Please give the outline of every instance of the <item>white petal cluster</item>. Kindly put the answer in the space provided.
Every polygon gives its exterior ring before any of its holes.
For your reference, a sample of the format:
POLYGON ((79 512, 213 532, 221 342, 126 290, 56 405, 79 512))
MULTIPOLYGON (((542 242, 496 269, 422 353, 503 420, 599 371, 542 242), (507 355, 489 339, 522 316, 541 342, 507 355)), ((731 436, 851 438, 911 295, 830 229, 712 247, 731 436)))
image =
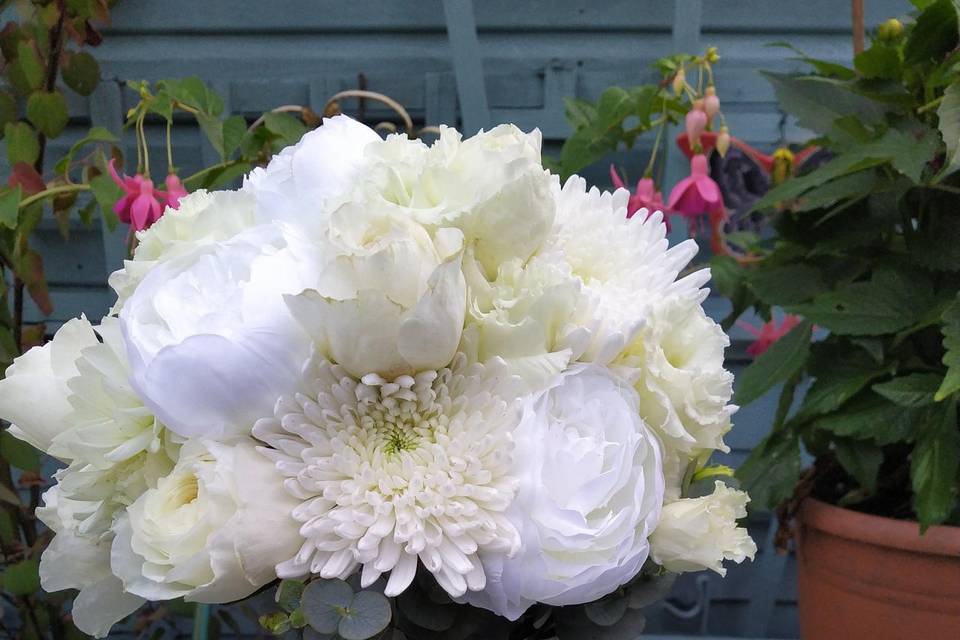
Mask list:
POLYGON ((387 595, 402 594, 422 566, 450 596, 515 619, 537 602, 561 606, 594 601, 633 580, 647 562, 675 571, 723 569, 722 561, 751 558, 756 548, 736 521, 745 514, 746 494, 718 485, 711 496, 689 499, 687 484, 731 428, 732 376, 722 368, 727 337, 702 310, 708 271, 685 272, 698 249, 691 240, 670 248, 660 213, 626 218, 627 192, 602 193, 575 176, 562 185, 541 166, 541 136, 506 124, 466 139, 447 127, 431 145, 399 135, 381 137, 357 121, 338 115, 246 176, 242 190, 191 194, 142 234, 132 259, 110 278, 119 302, 95 330, 84 318, 64 324, 53 341, 18 358, 0 383, 0 415, 13 423, 10 432, 65 462, 37 515, 57 534, 40 562, 45 589, 78 588, 73 617, 84 631, 99 636, 146 599, 222 603, 245 597, 278 577, 348 578, 358 572, 364 587, 385 576, 387 595))
POLYGON ((519 548, 517 528, 503 513, 512 504, 518 481, 512 474, 511 436, 519 419, 518 403, 505 401, 496 392, 503 372, 494 365, 467 365, 462 354, 447 369, 424 371, 387 380, 373 373, 356 380, 346 369, 319 358, 310 359, 303 372, 305 392, 279 399, 272 418, 258 421, 253 434, 274 448, 264 450, 288 479, 285 484, 290 493, 303 502, 293 510, 305 542, 296 554, 277 568, 280 576, 299 577, 313 573, 325 578, 346 578, 362 565, 362 585, 367 586, 389 571, 386 593, 394 596, 407 589, 415 574, 419 559, 451 595, 482 589, 487 581, 477 555, 486 551, 510 555, 519 548))

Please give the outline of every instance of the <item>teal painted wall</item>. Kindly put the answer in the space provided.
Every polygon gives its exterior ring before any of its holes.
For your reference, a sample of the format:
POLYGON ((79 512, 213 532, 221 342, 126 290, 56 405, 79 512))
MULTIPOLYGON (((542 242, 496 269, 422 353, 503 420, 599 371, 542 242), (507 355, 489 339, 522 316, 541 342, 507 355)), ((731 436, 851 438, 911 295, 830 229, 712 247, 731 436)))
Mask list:
MULTIPOLYGON (((123 0, 113 13, 113 22, 97 52, 106 80, 90 100, 71 95, 71 127, 49 156, 56 157, 93 121, 117 129, 134 97, 121 87, 124 80, 199 75, 225 97, 226 109, 252 118, 281 104, 305 104, 319 110, 332 93, 356 87, 361 73, 368 88, 388 94, 405 105, 419 124, 460 124, 457 83, 441 0, 262 1, 212 0, 123 0)), ((645 0, 477 0, 474 4, 486 90, 493 122, 513 122, 524 128, 541 127, 549 148, 556 148, 569 131, 563 117, 563 96, 595 98, 610 84, 628 85, 652 80, 651 61, 675 50, 675 43, 690 51, 717 45, 723 58, 715 74, 731 133, 764 150, 808 136, 777 110, 772 91, 756 70, 798 68, 788 51, 767 45, 785 39, 815 57, 845 61, 851 56, 850 9, 848 0, 769 1, 677 0, 681 2, 645 0)), ((651 629, 704 630, 719 635, 790 637, 797 635, 792 559, 779 559, 765 547, 755 563, 733 569, 726 580, 688 578, 678 584, 674 595, 691 606, 689 613, 665 611, 651 620, 651 629), (703 601, 711 603, 704 619, 703 601)), ((44 319, 34 307, 27 311, 30 321, 46 321, 50 329, 81 312, 98 319, 113 301, 105 278, 122 260, 124 230, 109 235, 96 224, 91 228, 75 227, 68 242, 62 240, 53 221, 46 222, 36 242, 45 259, 56 312, 44 319)), ((737 427, 728 439, 733 451, 721 460, 737 465, 768 428, 774 402, 773 393, 736 415, 737 427)), ((176 162, 188 173, 216 159, 196 129, 185 123, 175 128, 176 162)), ((867 27, 909 10, 906 0, 867 0, 867 27)), ((728 361, 735 372, 745 366, 745 334, 735 329, 728 361)), ((640 153, 621 153, 612 159, 636 173, 640 153)), ((154 158, 163 158, 163 134, 159 128, 150 131, 154 158)), ((607 185, 605 162, 584 173, 598 184, 607 185)), ((726 302, 712 297, 706 304, 714 318, 724 315, 726 302)), ((371 123, 391 116, 372 104, 365 113, 371 123)), ((761 543, 767 532, 764 517, 754 523, 761 543)), ((133 153, 132 136, 126 135, 127 153, 133 153)))

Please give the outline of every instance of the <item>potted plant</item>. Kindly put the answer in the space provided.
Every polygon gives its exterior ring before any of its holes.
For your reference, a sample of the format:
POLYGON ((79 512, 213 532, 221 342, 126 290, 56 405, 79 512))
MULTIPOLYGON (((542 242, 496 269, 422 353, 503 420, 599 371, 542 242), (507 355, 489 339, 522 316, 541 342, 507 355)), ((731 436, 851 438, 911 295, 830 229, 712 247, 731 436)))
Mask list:
POLYGON ((958 505, 960 363, 960 59, 957 4, 948 0, 914 3, 919 9, 910 19, 888 21, 879 28, 870 47, 856 56, 851 67, 804 57, 814 70, 808 75, 768 74, 783 109, 819 136, 814 142, 831 157, 814 170, 786 179, 753 207, 769 212, 775 234, 765 239, 741 238, 745 256, 715 258, 714 277, 734 303, 734 317, 750 306, 771 323, 774 307, 787 312, 789 331, 765 350, 740 377, 734 403, 747 405, 782 384, 773 429, 737 472, 757 505, 777 506, 782 523, 792 522, 798 550, 801 629, 806 638, 860 637, 879 638, 960 638, 960 513, 958 505), (801 451, 813 456, 811 466, 801 470, 801 451))

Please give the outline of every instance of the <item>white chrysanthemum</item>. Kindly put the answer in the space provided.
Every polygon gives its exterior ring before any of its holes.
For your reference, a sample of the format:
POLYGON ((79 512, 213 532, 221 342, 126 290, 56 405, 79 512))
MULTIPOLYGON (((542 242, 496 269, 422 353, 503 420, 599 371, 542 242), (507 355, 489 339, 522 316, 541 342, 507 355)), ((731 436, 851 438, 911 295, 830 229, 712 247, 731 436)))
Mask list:
POLYGON ((161 263, 183 256, 200 247, 228 240, 254 225, 255 200, 251 194, 238 191, 213 191, 199 190, 182 198, 177 209, 167 209, 164 215, 148 229, 137 233, 138 244, 134 252, 133 259, 124 261, 124 268, 112 273, 109 278, 109 283, 119 297, 111 312, 117 313, 147 273, 161 263))
POLYGON ((573 175, 561 188, 555 183, 554 193, 557 209, 555 232, 544 251, 559 251, 570 265, 573 273, 582 283, 592 305, 592 317, 599 319, 599 325, 591 328, 591 342, 582 359, 605 363, 616 357, 633 337, 646 318, 652 303, 673 292, 699 288, 704 278, 703 273, 677 281, 679 273, 697 253, 697 244, 690 239, 670 248, 661 214, 626 217, 628 191, 601 192, 595 187, 587 191, 585 179, 573 175))
POLYGON ((414 578, 418 557, 446 591, 455 596, 484 588, 486 579, 476 553, 483 551, 512 554, 519 545, 518 532, 504 515, 514 496, 518 480, 511 476, 511 434, 519 419, 517 403, 504 400, 494 392, 509 382, 501 364, 467 366, 461 354, 450 367, 387 381, 373 374, 356 381, 341 367, 315 357, 304 366, 303 379, 307 392, 278 400, 274 418, 259 420, 253 434, 273 447, 262 451, 275 460, 290 493, 304 502, 293 511, 305 541, 297 555, 277 567, 280 577, 294 577, 314 573, 326 578, 347 578, 362 564, 362 585, 369 586, 384 572, 392 572, 386 586, 387 595, 401 594, 414 578))
POLYGON ((757 548, 745 527, 737 527, 737 520, 746 516, 746 504, 750 500, 745 492, 729 488, 717 480, 713 493, 702 497, 680 499, 664 506, 659 524, 650 539, 652 557, 656 562, 670 571, 681 572, 711 569, 722 576, 727 573, 722 561, 729 560, 739 563, 747 558, 754 559, 757 548))

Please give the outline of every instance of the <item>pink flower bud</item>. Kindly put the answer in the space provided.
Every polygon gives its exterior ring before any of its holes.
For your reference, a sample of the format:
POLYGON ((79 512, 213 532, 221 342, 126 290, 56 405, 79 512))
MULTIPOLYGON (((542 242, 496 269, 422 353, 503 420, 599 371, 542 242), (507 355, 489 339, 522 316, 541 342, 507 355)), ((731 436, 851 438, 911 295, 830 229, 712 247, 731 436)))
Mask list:
POLYGON ((698 100, 694 105, 694 108, 689 111, 686 116, 685 121, 686 132, 692 146, 696 147, 700 145, 700 136, 706 129, 708 118, 706 112, 697 106, 702 107, 702 102, 698 100))
POLYGON ((720 102, 714 87, 711 86, 706 89, 706 96, 704 99, 704 109, 709 119, 712 119, 720 111, 720 102))
POLYGON ((720 156, 724 157, 729 149, 731 141, 730 135, 727 127, 723 127, 716 139, 715 147, 720 156))

